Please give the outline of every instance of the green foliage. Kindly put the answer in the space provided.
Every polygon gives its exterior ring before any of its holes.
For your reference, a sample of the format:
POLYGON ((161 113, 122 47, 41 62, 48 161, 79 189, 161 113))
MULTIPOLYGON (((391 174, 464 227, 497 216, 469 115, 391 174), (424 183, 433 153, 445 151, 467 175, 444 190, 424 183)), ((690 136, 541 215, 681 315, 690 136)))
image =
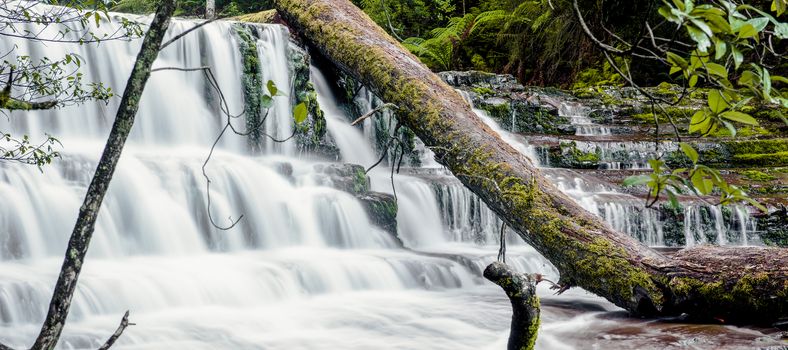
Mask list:
MULTIPOLYGON (((22 38, 29 43, 31 51, 36 52, 35 46, 56 43, 80 45, 93 44, 111 40, 124 40, 138 37, 143 34, 140 24, 125 18, 112 18, 108 12, 113 2, 89 0, 66 0, 51 2, 60 6, 33 6, 27 2, 10 2, 0 7, 0 37, 22 38), (102 33, 95 30, 110 21, 116 21, 119 30, 110 33, 102 33), (25 30, 24 24, 37 24, 42 30, 25 30)), ((51 109, 93 101, 106 101, 113 96, 112 90, 99 82, 84 82, 81 69, 85 60, 78 55, 66 52, 62 57, 52 57, 32 58, 29 52, 20 52, 18 46, 13 46, 3 57, 0 67, 0 81, 4 84, 0 93, 0 113, 10 118, 5 111, 51 109)), ((48 135, 44 141, 32 144, 27 134, 18 139, 4 133, 0 137, 3 141, 0 151, 0 161, 13 161, 42 166, 50 163, 60 155, 54 148, 60 144, 56 138, 48 135)))
POLYGON ((55 159, 60 157, 60 153, 55 148, 62 145, 58 140, 49 134, 44 141, 32 144, 27 134, 20 139, 15 139, 10 134, 2 133, 0 138, 5 143, 0 146, 0 161, 13 162, 20 162, 26 164, 36 165, 40 170, 42 166, 49 164, 55 159))
POLYGON ((755 170, 748 170, 740 173, 748 179, 753 181, 764 182, 772 181, 776 179, 776 177, 772 175, 767 174, 763 172, 755 170))
POLYGON ((233 17, 238 16, 244 14, 244 13, 236 2, 230 2, 230 3, 222 8, 218 16, 224 18, 229 17, 233 17))
POLYGON ((431 31, 428 38, 411 37, 403 41, 403 45, 416 55, 431 68, 435 70, 463 69, 465 67, 486 66, 484 59, 472 50, 466 50, 483 31, 508 16, 503 11, 490 11, 477 14, 468 14, 462 17, 452 17, 446 27, 436 28, 431 31), (470 66, 467 62, 471 62, 470 66))
POLYGON ((395 36, 400 38, 425 36, 433 29, 445 25, 456 12, 457 8, 452 0, 403 0, 399 1, 389 0, 352 0, 356 5, 362 9, 377 23, 395 36))
POLYGON ((308 115, 307 105, 303 102, 302 102, 295 106, 293 112, 295 124, 299 124, 303 123, 306 119, 308 115))
MULTIPOLYGON (((786 120, 779 109, 788 107, 788 92, 778 89, 776 85, 788 83, 788 78, 773 74, 770 70, 775 61, 777 66, 782 62, 783 53, 771 49, 788 37, 788 23, 781 22, 768 13, 748 4, 738 4, 725 0, 709 3, 696 4, 694 0, 665 2, 658 12, 666 19, 680 27, 692 41, 692 49, 688 52, 672 48, 665 50, 665 61, 669 66, 669 74, 683 80, 684 86, 692 89, 702 84, 710 87, 704 107, 693 114, 688 127, 689 133, 697 133, 703 136, 719 134, 718 129, 724 127, 730 136, 737 136, 737 125, 758 126, 759 122, 749 113, 752 109, 747 106, 751 101, 765 105, 771 105, 781 119, 786 120)), ((655 202, 663 190, 673 202, 676 193, 686 188, 699 195, 709 195, 716 190, 720 195, 720 203, 745 202, 764 210, 763 206, 753 200, 741 189, 726 182, 717 171, 698 163, 698 154, 690 144, 681 143, 682 152, 692 161, 692 167, 669 171, 661 160, 652 160, 653 173, 645 177, 628 179, 627 184, 641 183, 647 185, 655 202)), ((740 165, 781 166, 788 158, 788 152, 770 150, 770 152, 737 152, 735 145, 732 149, 733 159, 740 165)), ((785 10, 779 3, 783 0, 776 0, 770 9, 779 15, 785 10)))

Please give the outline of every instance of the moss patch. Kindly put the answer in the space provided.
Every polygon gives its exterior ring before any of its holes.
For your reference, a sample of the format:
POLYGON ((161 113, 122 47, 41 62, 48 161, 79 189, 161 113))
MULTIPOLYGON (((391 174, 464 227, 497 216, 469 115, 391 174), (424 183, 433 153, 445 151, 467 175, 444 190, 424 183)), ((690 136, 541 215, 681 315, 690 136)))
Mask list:
POLYGON ((262 68, 259 61, 257 49, 256 41, 250 29, 244 25, 240 24, 236 24, 233 28, 239 40, 239 46, 242 59, 243 72, 242 75, 242 82, 244 89, 244 99, 245 103, 244 112, 246 119, 246 125, 249 132, 249 140, 250 144, 254 149, 258 148, 261 135, 260 125, 260 121, 262 109, 261 102, 263 95, 262 68))

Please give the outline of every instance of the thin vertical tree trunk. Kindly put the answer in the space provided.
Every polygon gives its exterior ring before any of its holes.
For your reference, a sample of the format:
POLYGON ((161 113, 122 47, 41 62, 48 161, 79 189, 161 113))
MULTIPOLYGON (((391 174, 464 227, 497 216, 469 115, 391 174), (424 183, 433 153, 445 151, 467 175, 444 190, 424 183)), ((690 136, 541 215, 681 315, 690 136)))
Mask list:
POLYGON ((142 93, 151 72, 151 67, 157 56, 175 8, 176 0, 164 0, 159 4, 154 18, 146 34, 120 103, 112 129, 80 210, 77 221, 70 238, 58 279, 56 283, 46 318, 39 334, 31 349, 36 350, 47 350, 54 349, 59 339, 66 321, 78 280, 95 226, 98 213, 117 165, 124 145, 133 125, 142 93))
POLYGON ((216 16, 215 4, 215 0, 206 0, 206 4, 205 19, 209 19, 207 20, 214 19, 216 16))

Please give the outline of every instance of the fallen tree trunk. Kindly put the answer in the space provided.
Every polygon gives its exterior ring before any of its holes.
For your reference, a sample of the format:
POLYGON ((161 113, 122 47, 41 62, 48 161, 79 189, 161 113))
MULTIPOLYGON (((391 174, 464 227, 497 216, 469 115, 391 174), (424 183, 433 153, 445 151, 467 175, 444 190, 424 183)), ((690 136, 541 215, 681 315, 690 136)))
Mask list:
POLYGON ((507 348, 509 350, 533 350, 537 336, 540 320, 540 312, 539 299, 536 293, 536 286, 537 280, 528 275, 516 272, 505 264, 497 261, 487 266, 483 274, 485 278, 501 287, 510 299, 513 312, 507 348))
POLYGON ((597 217, 586 211, 550 183, 528 159, 503 141, 476 116, 462 97, 430 71, 357 8, 347 0, 276 0, 276 7, 285 21, 338 67, 370 88, 385 101, 400 106, 396 117, 435 152, 438 161, 449 169, 527 242, 553 263, 561 274, 559 283, 565 286, 580 286, 634 313, 642 315, 673 315, 685 313, 700 319, 715 319, 739 323, 771 323, 788 315, 788 250, 776 248, 726 248, 705 246, 683 250, 674 256, 667 257, 645 246, 629 236, 614 231, 597 217))

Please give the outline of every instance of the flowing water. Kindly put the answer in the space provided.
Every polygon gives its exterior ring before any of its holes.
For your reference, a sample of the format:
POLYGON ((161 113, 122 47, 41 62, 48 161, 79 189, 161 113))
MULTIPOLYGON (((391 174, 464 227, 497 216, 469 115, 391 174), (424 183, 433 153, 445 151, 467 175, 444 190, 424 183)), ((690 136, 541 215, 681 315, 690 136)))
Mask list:
MULTIPOLYGON (((145 91, 137 120, 100 214, 96 230, 60 345, 64 349, 94 349, 111 334, 124 311, 130 309, 132 323, 114 347, 122 349, 495 349, 505 348, 511 311, 503 292, 481 279, 480 271, 497 256, 497 218, 466 190, 439 170, 437 183, 415 170, 411 176, 398 175, 393 179, 399 202, 399 235, 409 249, 402 249, 391 235, 372 225, 360 202, 353 195, 325 186, 320 162, 295 156, 294 145, 266 143, 262 153, 250 151, 246 137, 226 135, 205 169, 211 181, 211 216, 221 226, 244 215, 237 227, 223 232, 209 223, 206 182, 201 167, 224 120, 215 104, 216 96, 200 73, 166 71, 154 73, 145 91), (282 175, 278 169, 284 161, 293 166, 292 175, 282 175)), ((108 105, 91 104, 54 111, 14 114, 0 121, 2 131, 30 135, 35 141, 48 132, 62 139, 63 158, 42 169, 11 163, 0 164, 0 283, 0 342, 19 348, 30 345, 39 329, 76 215, 119 102, 114 98, 108 105)), ((556 297, 540 285, 544 307, 539 349, 612 348, 716 347, 720 345, 743 348, 776 342, 757 330, 716 326, 693 326, 629 318, 617 307, 578 288, 556 297)), ((215 21, 162 50, 155 67, 211 66, 234 114, 243 109, 239 40, 231 23, 215 21)), ((2 49, 19 44, 19 52, 53 56, 75 51, 87 60, 82 68, 86 81, 102 81, 121 92, 139 46, 139 41, 77 46, 32 44, 4 39, 2 49)), ((312 78, 332 136, 345 160, 367 166, 377 158, 363 130, 351 127, 322 72, 312 68, 312 78)), ((288 34, 284 26, 256 26, 254 31, 265 77, 282 89, 291 89, 293 78, 287 65, 288 34)), ((511 237, 507 261, 519 269, 557 278, 554 268, 531 248, 511 237)), ((290 98, 278 96, 265 125, 266 132, 280 138, 291 133, 290 98)), ((370 173, 373 191, 393 192, 386 168, 370 173)), ((170 37, 196 24, 188 20, 174 20, 170 37)), ((100 30, 112 31, 115 27, 105 22, 100 30)))

